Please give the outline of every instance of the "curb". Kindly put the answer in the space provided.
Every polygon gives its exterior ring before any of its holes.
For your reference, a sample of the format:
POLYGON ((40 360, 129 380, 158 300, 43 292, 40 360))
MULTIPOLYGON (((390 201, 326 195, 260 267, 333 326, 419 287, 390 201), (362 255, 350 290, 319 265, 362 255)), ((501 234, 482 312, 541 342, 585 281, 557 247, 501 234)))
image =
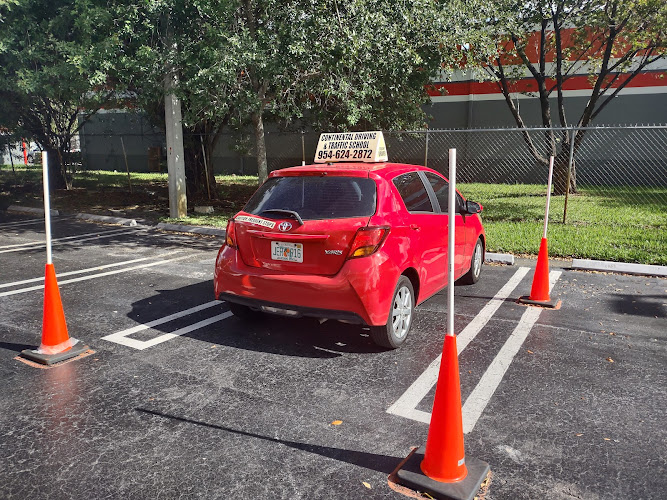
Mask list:
POLYGON ((501 263, 509 265, 514 265, 514 256, 510 254, 495 253, 489 252, 485 252, 485 262, 492 262, 501 263))
POLYGON ((667 277, 667 266, 651 265, 604 261, 580 259, 573 259, 571 268, 577 270, 597 271, 623 273, 630 274, 654 276, 667 277))
MULTIPOLYGON (((27 213, 44 215, 44 209, 29 207, 25 207, 17 205, 10 205, 6 210, 7 212, 16 213, 27 213)), ((52 216, 56 216, 60 215, 58 210, 50 209, 50 213, 52 216)))
POLYGON ((125 226, 136 226, 137 224, 136 219, 131 219, 109 216, 98 215, 94 214, 78 213, 74 218, 97 222, 101 222, 113 224, 117 224, 125 226))
POLYGON ((200 234, 218 236, 223 237, 227 236, 225 230, 207 227, 195 226, 182 225, 176 224, 162 223, 158 223, 156 228, 160 230, 188 233, 200 234))

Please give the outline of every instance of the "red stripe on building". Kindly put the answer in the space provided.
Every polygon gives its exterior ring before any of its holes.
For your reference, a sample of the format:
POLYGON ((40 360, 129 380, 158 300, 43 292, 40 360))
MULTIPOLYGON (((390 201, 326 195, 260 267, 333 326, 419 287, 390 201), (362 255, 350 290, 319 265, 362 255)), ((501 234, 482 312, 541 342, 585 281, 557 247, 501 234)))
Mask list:
MULTIPOLYGON (((462 82, 436 83, 429 85, 427 89, 430 96, 455 95, 467 95, 502 94, 501 89, 497 82, 489 81, 480 82, 472 81, 462 82)), ((659 87, 667 86, 667 71, 642 73, 632 79, 624 88, 659 87)), ((587 75, 572 76, 563 83, 563 91, 580 90, 591 90, 593 87, 587 75)), ((525 78, 509 85, 510 93, 538 92, 537 82, 532 78, 525 78)), ((620 75, 611 87, 616 88, 628 79, 629 75, 620 75)), ((554 87, 556 82, 554 79, 546 79, 547 89, 554 87)))

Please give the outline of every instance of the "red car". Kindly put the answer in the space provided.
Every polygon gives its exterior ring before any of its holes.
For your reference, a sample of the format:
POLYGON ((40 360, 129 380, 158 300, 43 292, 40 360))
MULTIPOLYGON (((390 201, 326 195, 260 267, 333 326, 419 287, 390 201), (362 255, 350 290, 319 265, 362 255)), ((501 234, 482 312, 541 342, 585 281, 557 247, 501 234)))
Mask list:
MULTIPOLYGON (((242 318, 254 317, 259 311, 296 317, 311 316, 370 325, 372 339, 381 346, 395 349, 405 341, 412 323, 415 305, 424 301, 447 285, 448 220, 448 181, 436 171, 420 166, 382 162, 318 164, 274 171, 241 211, 228 223, 225 243, 218 252, 214 277, 215 297, 227 301, 233 314, 242 318)), ((457 194, 455 278, 470 284, 478 280, 485 253, 485 235, 479 214, 483 208, 457 194)))

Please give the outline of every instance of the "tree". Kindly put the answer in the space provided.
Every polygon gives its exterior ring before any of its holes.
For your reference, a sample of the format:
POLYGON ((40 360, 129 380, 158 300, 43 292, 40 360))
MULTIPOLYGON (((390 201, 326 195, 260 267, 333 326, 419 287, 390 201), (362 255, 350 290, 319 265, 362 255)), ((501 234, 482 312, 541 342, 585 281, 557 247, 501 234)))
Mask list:
MULTIPOLYGON (((488 76, 496 80, 517 126, 524 130, 523 137, 534 158, 547 165, 550 155, 555 155, 554 194, 564 194, 567 189, 567 170, 572 137, 567 131, 558 132, 548 131, 543 138, 548 154, 544 155, 526 129, 526 124, 513 98, 517 83, 529 79, 532 83, 528 93, 539 100, 542 127, 551 128, 556 120, 559 127, 566 127, 575 122, 566 117, 564 90, 570 80, 587 76, 590 86, 589 101, 576 119, 577 128, 589 126, 592 122, 634 78, 666 55, 667 39, 667 4, 662 0, 533 0, 528 2, 512 0, 498 2, 482 2, 472 20, 490 26, 488 44, 481 43, 471 50, 469 61, 481 61, 488 76), (556 110, 554 118, 552 97, 555 93, 556 110)), ((586 132, 578 131, 574 136, 574 151, 578 149, 586 132)), ((576 192, 576 172, 573 167, 569 189, 576 192)))
POLYGON ((232 123, 230 103, 231 87, 225 83, 236 75, 224 66, 230 55, 215 49, 219 43, 215 38, 219 30, 211 28, 230 16, 228 10, 233 2, 163 0, 141 3, 124 0, 115 0, 111 8, 116 19, 111 41, 116 47, 114 62, 114 73, 117 88, 127 95, 133 107, 146 113, 153 124, 164 128, 164 78, 168 68, 174 69, 178 82, 174 90, 182 103, 186 177, 188 196, 202 195, 217 199, 217 194, 211 161, 212 154, 225 128, 232 123))
POLYGON ((67 171, 71 140, 85 121, 113 98, 113 92, 106 90, 107 74, 105 64, 97 65, 91 54, 105 54, 107 45, 106 36, 109 19, 104 2, 92 0, 26 0, 21 2, 0 2, 0 124, 33 138, 49 155, 51 182, 53 188, 71 188, 71 179, 67 171))
POLYGON ((456 51, 456 39, 461 34, 454 26, 453 9, 445 10, 439 2, 428 0, 386 2, 379 0, 271 0, 267 1, 247 0, 213 3, 202 0, 211 10, 201 29, 207 36, 209 50, 216 55, 214 64, 201 70, 208 79, 215 73, 222 84, 208 89, 210 98, 229 103, 239 127, 249 120, 253 129, 260 182, 268 175, 264 131, 266 121, 276 121, 284 125, 298 125, 341 130, 372 128, 423 128, 428 120, 422 108, 428 100, 426 86, 443 61, 453 61, 456 51))
POLYGON ((466 38, 456 26, 460 1, 450 1, 444 5, 434 0, 400 1, 389 3, 379 0, 265 0, 193 0, 186 2, 167 0, 138 5, 119 0, 118 25, 119 62, 116 66, 120 80, 125 82, 141 107, 160 97, 155 88, 167 62, 178 68, 179 80, 177 92, 183 101, 184 123, 195 139, 185 157, 194 159, 201 145, 195 141, 203 136, 207 155, 212 151, 223 129, 253 132, 260 182, 268 175, 264 131, 265 122, 275 122, 281 125, 345 130, 367 128, 423 128, 428 120, 422 106, 428 101, 426 86, 443 61, 454 63, 458 38, 466 38), (172 45, 163 42, 165 12, 172 21, 172 45))

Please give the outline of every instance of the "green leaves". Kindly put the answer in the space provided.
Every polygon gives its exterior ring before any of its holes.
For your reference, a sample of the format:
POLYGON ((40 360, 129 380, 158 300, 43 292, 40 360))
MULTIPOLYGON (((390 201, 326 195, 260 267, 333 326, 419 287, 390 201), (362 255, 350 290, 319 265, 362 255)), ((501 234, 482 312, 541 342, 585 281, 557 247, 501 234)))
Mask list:
MULTIPOLYGON (((80 125, 79 110, 95 111, 108 99, 109 91, 104 92, 108 77, 108 67, 98 63, 102 60, 95 55, 103 52, 110 26, 105 2, 98 0, 24 0, 7 8, 7 2, 0 3, 0 48, 0 125, 34 138, 43 148, 61 152, 59 157, 65 157, 70 148, 70 140, 80 125)), ((64 169, 52 169, 59 178, 59 187, 65 184, 64 169)))

